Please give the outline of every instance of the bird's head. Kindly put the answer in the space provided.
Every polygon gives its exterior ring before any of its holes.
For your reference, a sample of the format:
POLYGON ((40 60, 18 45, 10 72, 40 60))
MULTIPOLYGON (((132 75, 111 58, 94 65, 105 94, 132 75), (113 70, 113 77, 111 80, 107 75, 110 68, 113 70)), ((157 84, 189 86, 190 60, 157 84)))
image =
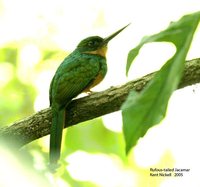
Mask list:
POLYGON ((129 24, 114 33, 109 36, 105 38, 102 38, 98 36, 92 36, 82 40, 79 44, 78 43, 77 49, 83 53, 92 54, 96 54, 105 57, 107 49, 107 46, 108 42, 116 36, 129 25, 129 24))

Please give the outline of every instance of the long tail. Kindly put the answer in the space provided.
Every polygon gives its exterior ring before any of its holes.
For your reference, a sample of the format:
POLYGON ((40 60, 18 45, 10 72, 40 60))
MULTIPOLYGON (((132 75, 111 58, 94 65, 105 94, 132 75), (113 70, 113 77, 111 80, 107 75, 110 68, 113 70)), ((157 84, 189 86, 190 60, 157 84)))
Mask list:
POLYGON ((61 147, 62 136, 62 132, 64 127, 65 117, 65 109, 61 109, 59 110, 55 109, 52 105, 52 124, 50 132, 50 156, 49 154, 50 167, 53 171, 54 170, 58 167, 58 161, 60 157, 61 147))

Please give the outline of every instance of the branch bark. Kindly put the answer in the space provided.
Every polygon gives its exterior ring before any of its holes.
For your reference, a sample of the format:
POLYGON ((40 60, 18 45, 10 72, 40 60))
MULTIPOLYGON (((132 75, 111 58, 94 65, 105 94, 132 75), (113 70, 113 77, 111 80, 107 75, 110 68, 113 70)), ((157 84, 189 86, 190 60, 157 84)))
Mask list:
MULTIPOLYGON (((129 82, 121 86, 116 87, 112 87, 104 91, 92 94, 88 96, 81 98, 73 100, 66 109, 67 113, 66 118, 66 123, 65 128, 72 126, 81 122, 95 118, 106 114, 120 110, 120 107, 125 100, 129 92, 133 89, 137 91, 141 91, 145 86, 152 78, 156 72, 154 72, 138 79, 129 82)), ((10 126, 1 128, 0 131, 0 141, 5 141, 9 143, 17 142, 16 147, 17 149, 28 143, 49 134, 50 133, 51 119, 51 108, 47 108, 36 113, 26 118, 21 120, 14 123, 10 126)), ((195 84, 200 82, 200 58, 198 59, 194 59, 186 62, 184 74, 178 88, 182 88, 190 85, 195 84)))

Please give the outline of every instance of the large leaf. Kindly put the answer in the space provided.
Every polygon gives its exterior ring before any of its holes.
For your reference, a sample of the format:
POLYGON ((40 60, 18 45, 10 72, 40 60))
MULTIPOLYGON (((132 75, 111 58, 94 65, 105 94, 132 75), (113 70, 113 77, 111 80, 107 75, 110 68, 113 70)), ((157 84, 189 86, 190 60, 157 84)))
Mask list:
POLYGON ((174 56, 166 62, 164 66, 158 71, 152 80, 141 93, 136 93, 135 91, 131 91, 127 99, 122 107, 123 125, 123 130, 126 143, 126 152, 128 153, 132 147, 136 144, 139 138, 145 135, 149 128, 157 124, 164 118, 169 98, 172 93, 177 87, 181 78, 183 71, 184 67, 185 59, 193 37, 195 31, 200 19, 200 12, 198 12, 193 14, 187 15, 181 18, 179 21, 171 23, 167 29, 157 34, 143 38, 138 46, 129 52, 127 64, 126 73, 128 73, 130 67, 132 62, 139 52, 140 49, 145 43, 163 41, 168 42, 172 42, 176 47, 176 52, 174 56))

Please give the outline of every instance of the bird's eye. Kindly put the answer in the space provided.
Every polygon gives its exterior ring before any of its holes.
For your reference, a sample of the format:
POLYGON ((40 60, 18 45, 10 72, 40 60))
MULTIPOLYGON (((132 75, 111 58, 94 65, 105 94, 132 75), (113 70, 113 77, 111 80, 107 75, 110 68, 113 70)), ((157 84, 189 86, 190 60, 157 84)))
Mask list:
POLYGON ((95 45, 95 42, 93 41, 89 41, 88 44, 89 47, 91 47, 95 45))
POLYGON ((87 45, 90 47, 93 47, 98 46, 99 42, 97 41, 92 40, 94 41, 89 41, 87 45))

